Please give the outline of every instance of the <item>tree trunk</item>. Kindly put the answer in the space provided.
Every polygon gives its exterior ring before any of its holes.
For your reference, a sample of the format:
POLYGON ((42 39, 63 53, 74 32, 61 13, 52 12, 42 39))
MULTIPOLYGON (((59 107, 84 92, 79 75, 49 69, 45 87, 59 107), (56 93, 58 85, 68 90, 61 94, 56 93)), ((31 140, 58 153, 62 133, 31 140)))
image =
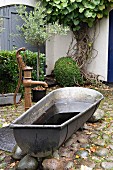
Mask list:
POLYGON ((40 46, 38 44, 38 50, 37 63, 37 80, 39 80, 40 74, 40 46))
POLYGON ((82 69, 86 66, 88 60, 90 60, 92 56, 91 57, 92 53, 94 40, 94 36, 96 35, 90 35, 90 32, 88 26, 84 24, 81 28, 81 29, 77 31, 73 31, 74 37, 71 43, 72 45, 72 47, 70 47, 71 51, 68 51, 68 55, 72 57, 76 62, 81 70, 82 69), (76 44, 73 44, 73 43, 76 38, 76 44))

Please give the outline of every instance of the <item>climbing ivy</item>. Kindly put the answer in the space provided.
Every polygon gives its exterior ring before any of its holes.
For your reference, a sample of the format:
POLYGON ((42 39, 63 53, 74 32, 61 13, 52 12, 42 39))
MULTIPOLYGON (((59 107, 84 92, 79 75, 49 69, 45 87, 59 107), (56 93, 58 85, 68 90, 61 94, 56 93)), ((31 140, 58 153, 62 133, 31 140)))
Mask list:
POLYGON ((113 7, 113 0, 42 0, 44 6, 46 7, 48 15, 48 21, 50 22, 54 22, 58 20, 59 22, 67 26, 67 25, 74 31, 79 30, 83 25, 83 23, 85 23, 89 26, 87 27, 91 27, 93 26, 95 21, 102 18, 107 16, 111 7, 113 7))
MULTIPOLYGON (((64 26, 69 26, 73 33, 73 38, 68 51, 67 56, 71 56, 76 62, 84 76, 86 80, 90 81, 90 79, 92 76, 91 74, 90 78, 86 71, 87 65, 87 64, 92 58, 92 51, 95 50, 96 54, 97 57, 98 53, 94 48, 93 45, 95 40, 96 24, 98 21, 104 17, 107 17, 111 8, 113 7, 113 0, 42 0, 42 3, 46 8, 48 14, 47 19, 49 23, 53 23, 57 21, 61 24, 66 25, 64 26), (94 30, 93 35, 89 35, 90 30, 93 26, 93 32, 94 30), (76 40, 76 41, 73 40, 77 39, 76 40), (75 42, 75 44, 72 43, 75 42)), ((95 76, 98 77, 98 75, 95 76)))

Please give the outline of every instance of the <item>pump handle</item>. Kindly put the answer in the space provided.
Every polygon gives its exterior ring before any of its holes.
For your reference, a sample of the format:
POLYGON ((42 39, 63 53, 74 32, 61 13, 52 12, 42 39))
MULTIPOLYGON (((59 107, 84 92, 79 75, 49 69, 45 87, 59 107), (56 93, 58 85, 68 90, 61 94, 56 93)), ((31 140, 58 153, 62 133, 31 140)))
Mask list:
POLYGON ((22 82, 22 71, 23 69, 26 65, 23 60, 21 55, 20 54, 21 51, 25 51, 26 50, 25 47, 21 47, 23 48, 19 48, 16 52, 16 57, 18 65, 19 71, 19 77, 17 86, 14 94, 14 99, 13 97, 14 101, 14 104, 16 108, 18 105, 19 102, 20 104, 21 98, 17 104, 16 102, 16 97, 19 90, 20 86, 22 82))
POLYGON ((26 50, 25 47, 21 47, 23 48, 19 48, 16 53, 16 57, 18 64, 19 69, 22 69, 23 70, 26 65, 23 60, 21 55, 20 54, 21 51, 25 51, 26 50))

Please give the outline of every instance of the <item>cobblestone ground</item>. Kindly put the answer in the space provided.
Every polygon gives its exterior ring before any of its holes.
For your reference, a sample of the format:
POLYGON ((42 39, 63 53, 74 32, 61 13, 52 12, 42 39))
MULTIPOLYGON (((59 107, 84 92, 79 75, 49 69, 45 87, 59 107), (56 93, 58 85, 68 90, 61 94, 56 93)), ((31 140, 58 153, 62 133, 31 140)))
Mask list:
MULTIPOLYGON (((55 158, 63 162, 65 166, 64 167, 65 170, 93 170, 91 169, 98 170, 106 170, 108 169, 113 170, 113 89, 109 88, 101 91, 103 94, 105 98, 104 99, 101 103, 99 107, 99 108, 105 112, 104 117, 99 121, 95 123, 85 123, 84 127, 82 130, 78 130, 77 132, 73 134, 69 140, 55 152, 51 158, 55 158)), ((0 127, 5 126, 24 112, 24 100, 17 109, 13 105, 9 106, 0 107, 0 127)), ((10 155, 12 153, 5 152, 1 150, 0 151, 0 170, 11 170, 15 169, 15 164, 19 163, 18 162, 13 160, 10 155)))

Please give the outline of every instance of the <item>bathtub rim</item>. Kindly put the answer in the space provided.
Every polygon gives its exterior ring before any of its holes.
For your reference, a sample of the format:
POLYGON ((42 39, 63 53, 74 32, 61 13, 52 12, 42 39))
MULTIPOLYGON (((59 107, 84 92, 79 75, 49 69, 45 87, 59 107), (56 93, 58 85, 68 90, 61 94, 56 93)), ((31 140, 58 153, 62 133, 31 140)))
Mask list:
POLYGON ((17 128, 21 128, 19 129, 26 128, 46 128, 44 129, 49 128, 62 128, 73 121, 74 121, 74 119, 78 118, 86 112, 94 107, 100 103, 100 101, 104 99, 104 96, 99 92, 93 89, 82 87, 65 87, 63 88, 59 88, 55 90, 52 91, 48 94, 42 99, 39 101, 29 109, 21 115, 16 119, 9 125, 11 129, 12 127, 13 129, 17 128), (81 112, 77 115, 76 115, 63 123, 60 125, 36 125, 24 124, 26 125, 15 123, 18 121, 29 112, 30 112, 30 109, 31 111, 33 107, 38 105, 42 100, 53 93, 57 92, 55 91, 60 91, 64 89, 64 90, 67 89, 85 89, 83 90, 87 89, 88 91, 92 91, 100 95, 100 98, 95 102, 91 104, 89 108, 82 112, 81 112))

